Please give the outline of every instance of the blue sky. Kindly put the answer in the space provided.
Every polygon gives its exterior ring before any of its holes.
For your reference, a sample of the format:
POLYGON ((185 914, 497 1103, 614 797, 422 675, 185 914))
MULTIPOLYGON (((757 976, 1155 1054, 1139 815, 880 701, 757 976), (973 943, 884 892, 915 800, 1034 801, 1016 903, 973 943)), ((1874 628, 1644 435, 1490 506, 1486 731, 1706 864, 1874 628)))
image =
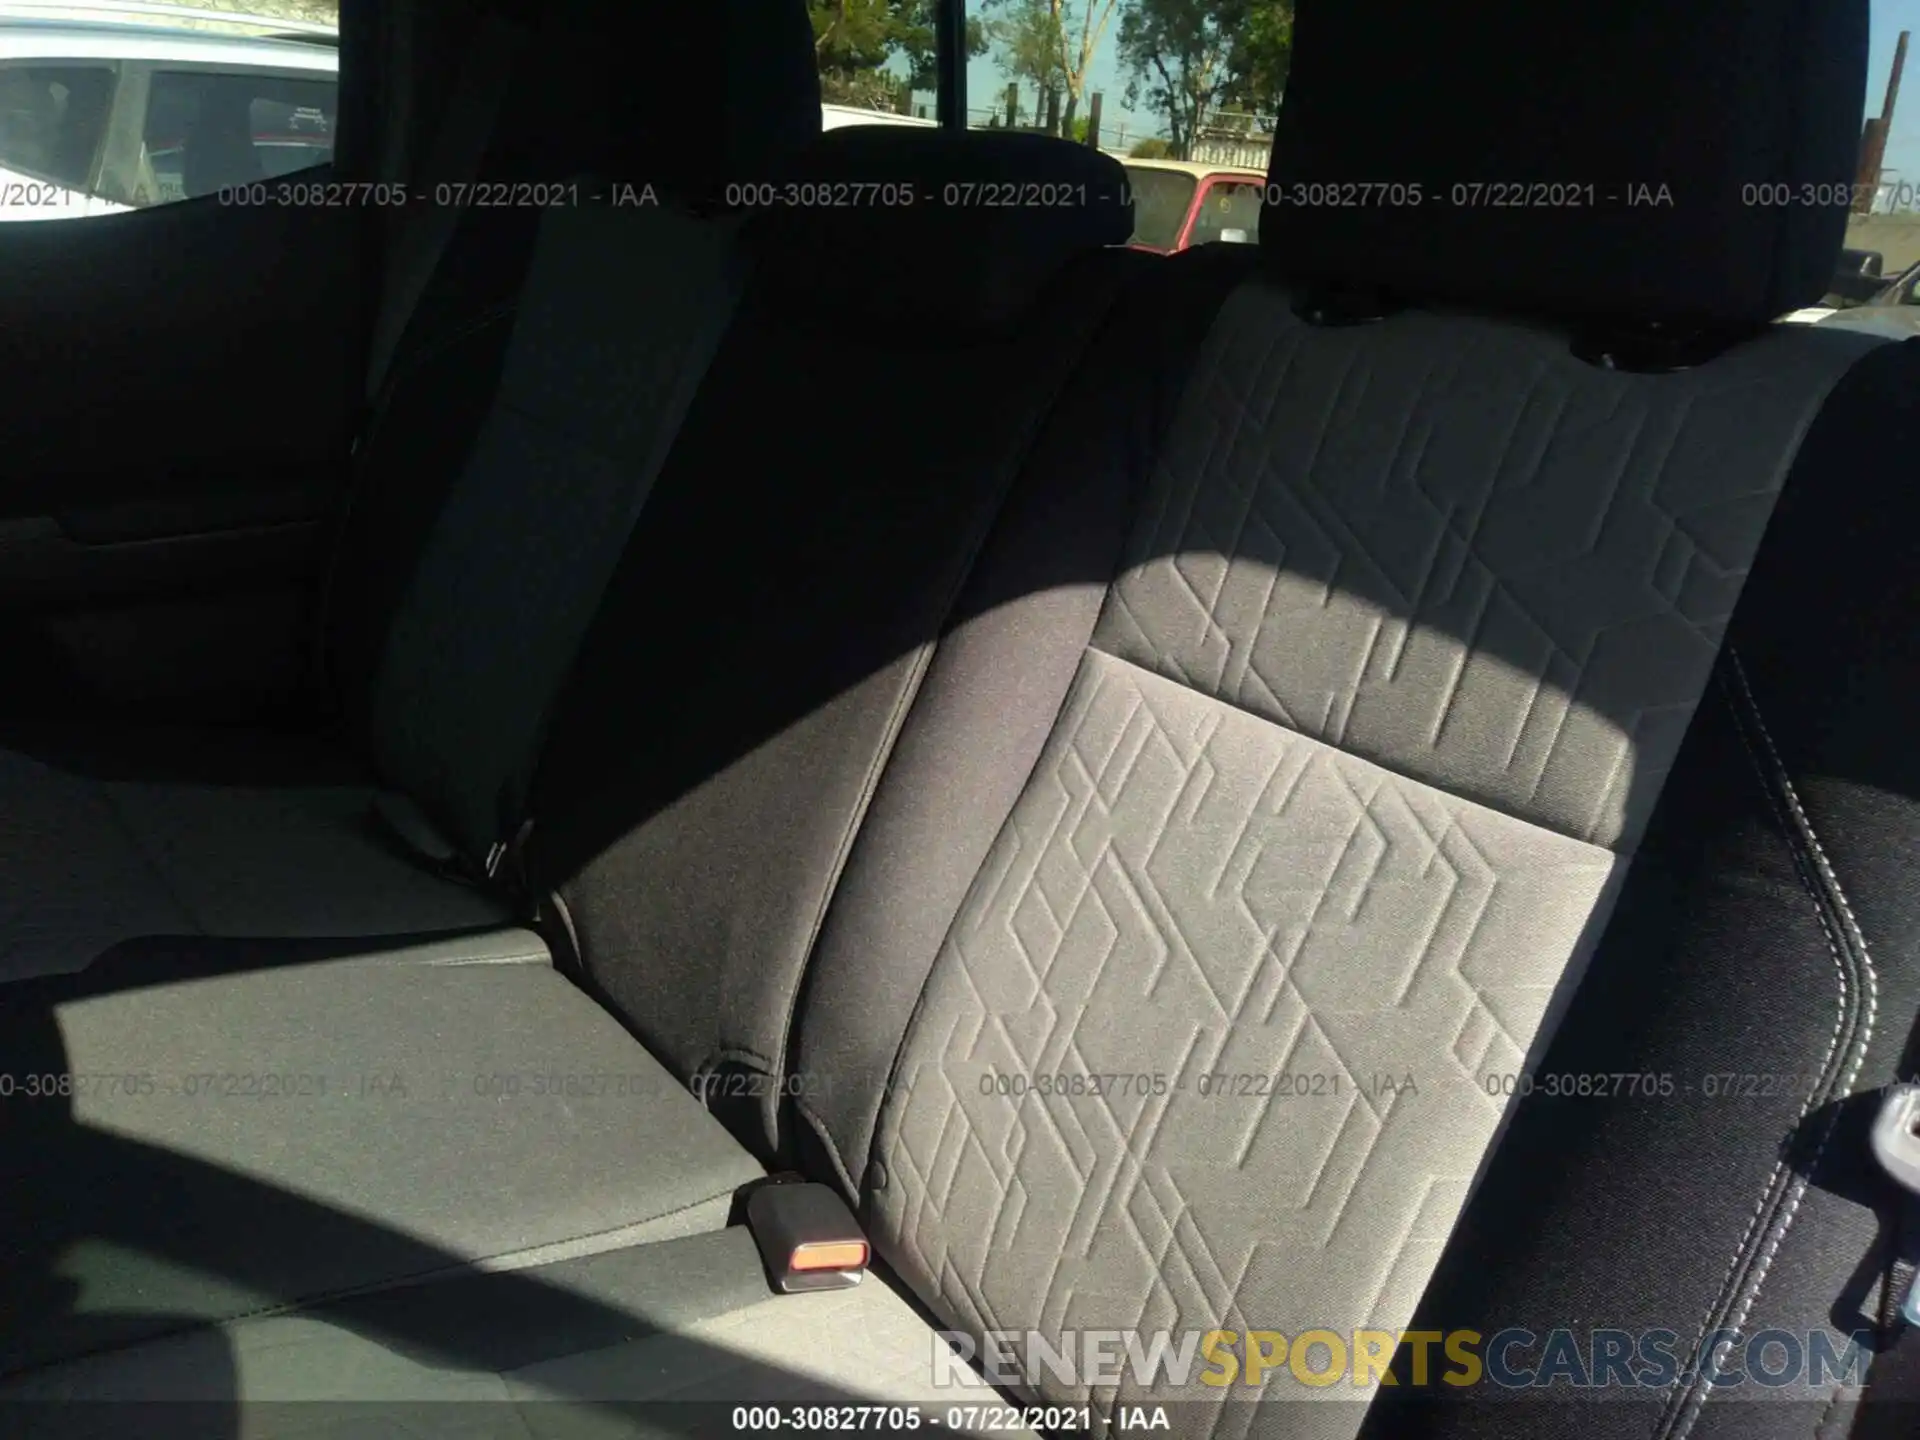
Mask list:
POLYGON ((1877 115, 1881 109, 1897 37, 1901 29, 1917 32, 1909 42, 1908 60, 1886 157, 1887 170, 1896 171, 1908 182, 1920 182, 1920 0, 1872 0, 1872 37, 1866 113, 1877 115))
MULTIPOLYGON (((1917 33, 1910 43, 1909 62, 1887 155, 1887 170, 1920 185, 1920 0, 1872 0, 1872 38, 1866 114, 1880 113, 1896 38, 1903 28, 1917 33)), ((1092 68, 1088 90, 1105 91, 1103 128, 1108 132, 1109 143, 1117 125, 1125 123, 1130 138, 1159 131, 1162 122, 1152 114, 1126 114, 1121 105, 1127 82, 1116 61, 1115 24, 1110 24, 1092 68)), ((968 107, 985 109, 1003 94, 1007 82, 991 54, 971 63, 968 76, 968 107)), ((968 0, 968 14, 982 14, 980 0, 968 0)))

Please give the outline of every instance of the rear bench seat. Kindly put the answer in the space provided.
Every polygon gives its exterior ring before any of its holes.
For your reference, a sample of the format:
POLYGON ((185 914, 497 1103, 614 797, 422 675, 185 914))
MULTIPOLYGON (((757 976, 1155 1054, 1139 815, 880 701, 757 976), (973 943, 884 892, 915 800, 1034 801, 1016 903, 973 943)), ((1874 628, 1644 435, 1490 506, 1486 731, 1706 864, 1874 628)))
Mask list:
POLYGON ((349 743, 245 733, 44 736, 28 751, 0 751, 0 979, 78 971, 116 945, 146 937, 395 937, 487 928, 518 917, 510 898, 435 871, 475 875, 494 844, 512 833, 542 722, 739 293, 738 217, 713 213, 727 177, 781 173, 785 156, 819 132, 819 95, 805 19, 799 6, 696 6, 649 24, 643 51, 660 65, 640 84, 630 54, 610 46, 594 6, 572 0, 546 13, 514 77, 482 175, 495 179, 646 180, 660 204, 476 210, 466 216, 416 312, 357 454, 354 503, 335 563, 322 648, 349 743), (688 52, 720 56, 719 78, 739 103, 691 137, 679 121, 715 77, 694 78, 675 58, 688 52))
MULTIPOLYGON (((15 1382, 14 1395, 583 1399, 923 1394, 929 1370, 901 1357, 928 1336, 903 1291, 942 1326, 1026 1331, 1405 1328, 1437 1268, 1460 1287, 1486 1251, 1451 1248, 1507 1108, 1489 1084, 1538 1060, 1590 957, 1718 916, 1635 854, 1683 796, 1700 739, 1740 740, 1691 724, 1731 626, 1755 623, 1739 601, 1783 491, 1798 521, 1829 508, 1831 402, 1851 431, 1889 406, 1906 354, 1867 339, 1767 325, 1824 287, 1838 216, 1729 203, 1747 185, 1850 177, 1861 94, 1864 6, 1713 0, 1673 17, 1515 5, 1446 28, 1485 62, 1469 71, 1385 4, 1301 5, 1286 121, 1274 157, 1280 184, 1386 180, 1417 168, 1430 190, 1561 165, 1622 177, 1695 119, 1700 143, 1670 161, 1675 213, 1656 220, 1290 209, 1269 216, 1260 252, 1171 260, 1121 306, 1018 474, 940 636, 901 676, 874 658, 895 652, 885 617, 846 635, 851 676, 772 649, 785 701, 738 679, 749 639, 832 638, 832 596, 763 614, 754 569, 782 547, 744 545, 743 612, 710 640, 664 639, 621 622, 697 564, 661 575, 642 527, 583 656, 618 657, 621 633, 682 665, 712 643, 722 660, 693 695, 748 707, 737 725, 694 704, 644 734, 664 736, 667 780, 614 751, 603 792, 563 742, 533 786, 538 822, 522 857, 536 884, 556 883, 589 980, 680 1074, 742 1062, 798 1096, 753 1117, 858 1201, 898 1287, 754 1302, 757 1261, 737 1230, 700 1234, 493 1276, 441 1280, 52 1367, 15 1382), (995 1077, 1144 1075, 1107 1095, 998 1096, 995 1077), (1573 281, 1486 266, 1539 224, 1573 281), (1200 1076, 1340 1077, 1338 1089, 1253 1098, 1200 1076), (1539 89, 1543 26, 1570 27, 1585 64, 1539 89), (1405 87, 1430 123, 1377 129, 1380 98, 1356 77, 1405 87), (1621 935, 1623 915, 1668 898, 1652 930, 1621 935), (846 753, 807 727, 818 709, 851 738, 846 753), (1606 126, 1628 91, 1660 102, 1606 126), (1676 287, 1702 271, 1727 278, 1718 292, 1676 287)), ((754 375, 793 382, 778 269, 718 358, 648 517, 678 538, 704 511, 676 466, 743 433, 752 458, 813 430, 744 425, 754 375)), ((1372 1394, 1276 1388, 1257 1412, 1210 1387, 1160 1388, 1182 1433, 1355 1434, 1372 1394)), ((1725 1252, 1783 1236, 1714 1194, 1712 1244, 1677 1243, 1715 1272, 1690 1297, 1711 1315, 1725 1252)), ((839 511, 736 507, 731 523, 800 528, 795 551, 819 564, 839 511)), ((612 692, 604 661, 583 664, 554 735, 591 735, 612 692)), ((1092 1404, 1103 1422, 1138 1391, 1029 1375, 1026 1394, 1092 1404)), ((1621 1227, 1559 1239, 1588 1269, 1647 1238, 1621 1227)), ((1465 1402, 1435 1423, 1541 1433, 1465 1402)), ((1641 1117, 1662 1136, 1688 1132, 1698 1108, 1674 1104, 1641 1117)), ((1578 1296, 1545 1310, 1562 1324, 1589 1323, 1578 1296)), ((1613 1202, 1611 1220, 1659 1205, 1643 1192, 1613 1202)), ((1706 1160, 1775 1165, 1771 1145, 1706 1160)))
MULTIPOLYGON (((80 1092, 30 1104, 0 1166, 0 1227, 7 1250, 0 1365, 14 1371, 133 1339, 468 1268, 514 1268, 724 1225, 736 1190, 766 1171, 693 1097, 715 1054, 779 1053, 812 932, 945 615, 1059 390, 1125 281, 1153 263, 1119 247, 1132 225, 1115 161, 1039 137, 851 130, 825 137, 797 171, 807 185, 916 182, 932 193, 1012 177, 1089 190, 1090 203, 1051 211, 990 206, 946 214, 909 204, 769 209, 740 234, 746 280, 736 310, 618 567, 619 573, 553 734, 552 753, 595 756, 602 782, 577 794, 561 773, 550 787, 556 836, 576 842, 621 815, 596 873, 618 877, 618 903, 676 923, 623 947, 582 928, 591 977, 617 999, 611 1014, 555 969, 541 939, 520 929, 366 954, 282 941, 144 940, 73 974, 18 982, 0 992, 0 1048, 33 1074, 84 1074, 80 1092), (865 434, 822 424, 852 377, 863 376, 887 427, 865 434), (863 278, 860 297, 829 282, 837 266, 863 278), (965 378, 974 404, 952 405, 950 381, 965 378), (620 1024, 658 1041, 651 1055, 620 1024)), ((570 327, 519 324, 514 343, 543 374, 609 353, 639 297, 690 284, 687 272, 627 274, 585 261, 612 256, 623 222, 657 235, 658 216, 582 208, 545 225, 529 288, 568 286, 570 327), (581 330, 606 342, 574 354, 581 330)), ((619 451, 628 416, 609 377, 584 379, 569 399, 595 401, 585 457, 619 451)), ((552 483, 571 498, 599 473, 585 464, 552 483)), ((746 1125, 742 1134, 766 1157, 777 1137, 746 1125)))

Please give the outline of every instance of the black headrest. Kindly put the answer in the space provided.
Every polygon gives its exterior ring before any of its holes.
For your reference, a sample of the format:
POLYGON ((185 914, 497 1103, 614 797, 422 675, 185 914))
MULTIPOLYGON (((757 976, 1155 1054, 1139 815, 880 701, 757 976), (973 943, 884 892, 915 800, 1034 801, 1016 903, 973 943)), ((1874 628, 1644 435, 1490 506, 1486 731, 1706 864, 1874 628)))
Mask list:
POLYGON ((1279 120, 1261 237, 1294 280, 1566 315, 1738 325, 1765 321, 1817 300, 1830 286, 1854 180, 1862 125, 1869 0, 1476 0, 1471 5, 1407 5, 1397 0, 1298 0, 1293 66, 1279 120))
POLYGON ((744 175, 770 173, 786 166, 821 134, 821 100, 810 19, 802 0, 707 0, 668 6, 607 3, 603 0, 564 0, 541 7, 497 130, 495 165, 506 173, 551 181, 582 174, 681 189, 709 190, 744 175))
POLYGON ((897 323, 955 334, 1001 331, 1017 323, 1047 284, 1076 254, 1127 241, 1134 227, 1124 168, 1112 158, 1083 145, 1039 135, 946 130, 879 124, 830 130, 778 181, 739 195, 755 213, 748 231, 759 271, 783 306, 843 318, 897 323))

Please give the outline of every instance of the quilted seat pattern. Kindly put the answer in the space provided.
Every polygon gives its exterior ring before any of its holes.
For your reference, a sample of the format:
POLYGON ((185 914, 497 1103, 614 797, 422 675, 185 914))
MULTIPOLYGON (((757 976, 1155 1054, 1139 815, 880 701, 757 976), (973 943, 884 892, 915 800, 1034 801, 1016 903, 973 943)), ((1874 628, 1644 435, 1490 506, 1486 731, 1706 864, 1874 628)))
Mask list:
POLYGON ((1573 356, 1565 333, 1472 316, 1411 312, 1370 327, 1315 328, 1296 317, 1285 291, 1248 285, 1228 302, 1180 409, 1127 570, 1114 590, 1094 644, 1180 682, 1418 778, 1595 843, 1631 851, 1692 712, 1793 455, 1822 400, 1863 346, 1854 338, 1775 335, 1748 344, 1695 371, 1650 376, 1597 369, 1573 356))
MULTIPOLYGON (((1548 1015, 1577 982, 1700 695, 1799 438, 1859 345, 1757 340, 1694 372, 1635 376, 1587 366, 1555 330, 1452 314, 1405 314, 1368 327, 1309 327, 1284 292, 1255 281, 1230 296, 1205 344, 1066 708, 943 947, 902 1052, 878 1143, 877 1237, 912 1286, 981 1331, 1399 1329, 1407 1324, 1503 1122, 1505 1079, 1532 1062, 1548 1015)), ((1239 1435, 1252 1411, 1196 1379, 1184 1387, 1179 1429, 1239 1435)), ((1350 1403, 1313 1407, 1314 1433, 1352 1434, 1368 1390, 1290 1391, 1350 1403)), ((1041 1375, 1048 1397, 1125 1404, 1136 1388, 1070 1386, 1041 1375)))

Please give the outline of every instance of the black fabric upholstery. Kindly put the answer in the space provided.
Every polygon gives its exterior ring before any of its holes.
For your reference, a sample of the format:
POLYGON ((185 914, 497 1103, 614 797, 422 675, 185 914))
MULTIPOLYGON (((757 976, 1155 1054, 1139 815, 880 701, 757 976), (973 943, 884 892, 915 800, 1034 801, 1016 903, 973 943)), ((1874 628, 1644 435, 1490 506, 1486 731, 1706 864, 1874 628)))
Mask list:
POLYGON ((570 0, 540 9, 538 46, 506 100, 487 167, 492 174, 553 183, 582 172, 674 190, 717 191, 729 180, 763 178, 820 133, 820 93, 807 10, 795 0, 720 0, 667 10, 646 6, 606 6, 591 0, 570 0))
MULTIPOLYGON (((479 171, 480 180, 558 184, 589 174, 597 186, 622 180, 707 197, 738 175, 772 171, 819 136, 820 104, 809 23, 798 4, 731 0, 658 13, 572 2, 539 11, 527 59, 512 80, 479 171), (729 99, 723 111, 712 109, 712 71, 682 62, 692 54, 718 58, 729 99), (685 123, 689 112, 705 116, 698 126, 685 123)), ((322 644, 332 690, 359 728, 389 621, 440 507, 466 459, 499 381, 515 309, 539 228, 539 210, 522 205, 473 207, 463 218, 407 328, 386 388, 364 435, 352 503, 336 546, 322 644)))
POLYGON ((1548 7, 1498 0, 1462 11, 1343 0, 1303 0, 1297 17, 1295 56, 1269 174, 1279 201, 1263 217, 1261 239, 1300 281, 1380 288, 1416 299, 1444 299, 1574 316, 1730 323, 1762 322, 1818 299, 1831 283, 1855 170, 1865 89, 1867 0, 1707 0, 1682 6, 1623 6, 1578 0, 1548 7), (1364 186, 1420 186, 1417 204, 1402 193, 1364 186))
MULTIPOLYGON (((1865 1149, 1877 1087, 1914 1071, 1905 1050, 1920 1003, 1920 907, 1910 860, 1920 842, 1920 767, 1901 729, 1920 692, 1920 654, 1909 619, 1920 604, 1920 503, 1901 468, 1920 435, 1920 342, 1871 352, 1837 388, 1804 445, 1734 621, 1716 685, 1695 722, 1609 929, 1540 1073, 1672 1075, 1673 1097, 1526 1098, 1431 1283, 1416 1327, 1671 1329, 1682 1352, 1715 1326, 1874 1335, 1873 1284, 1884 1263, 1894 1194, 1865 1149), (1708 1076, 1757 1076, 1731 1093, 1708 1094, 1708 1076), (1823 864, 1837 880, 1853 919, 1826 899, 1823 864), (1821 849, 1802 843, 1801 814, 1821 849)), ((1584 1437, 1669 1435, 1701 1397, 1679 1389, 1632 1399, 1488 1402, 1484 1395, 1385 1393, 1364 1432, 1370 1437, 1584 1437)), ((1685 1434, 1763 1439, 1814 1434, 1830 1396, 1760 1403, 1739 1395, 1706 1404, 1685 1434)))
POLYGON ((335 544, 320 646, 330 690, 358 734, 366 733, 367 708, 389 623, 441 507, 467 460, 501 378, 520 286, 525 277, 538 231, 538 211, 512 207, 472 209, 462 220, 411 320, 386 390, 363 436, 351 502, 335 544))
MULTIPOLYGON (((827 900, 947 613, 1018 464, 1124 274, 1145 258, 1116 250, 1083 257, 1056 281, 1023 328, 999 342, 927 329, 905 346, 855 320, 830 333, 810 310, 796 321, 785 286, 754 287, 683 428, 561 703, 533 789, 527 863, 538 889, 560 891, 591 979, 655 1052, 683 1077, 734 1066, 764 1079, 740 1091, 746 1132, 773 1144, 775 1099, 763 1077, 780 1074, 795 994, 827 900), (860 387, 857 429, 819 419, 840 414, 850 376, 860 387)), ((866 215, 839 210, 851 233, 838 263, 864 273, 866 215)))
POLYGON ((1037 135, 933 131, 883 126, 852 126, 829 131, 781 180, 764 191, 766 209, 749 236, 759 266, 790 312, 825 317, 830 324, 862 321, 935 333, 1004 333, 1023 319, 1044 288, 1075 255, 1091 247, 1123 244, 1134 228, 1124 171, 1117 161, 1087 147, 1037 135), (857 268, 843 263, 851 225, 857 225, 863 260, 857 268))

